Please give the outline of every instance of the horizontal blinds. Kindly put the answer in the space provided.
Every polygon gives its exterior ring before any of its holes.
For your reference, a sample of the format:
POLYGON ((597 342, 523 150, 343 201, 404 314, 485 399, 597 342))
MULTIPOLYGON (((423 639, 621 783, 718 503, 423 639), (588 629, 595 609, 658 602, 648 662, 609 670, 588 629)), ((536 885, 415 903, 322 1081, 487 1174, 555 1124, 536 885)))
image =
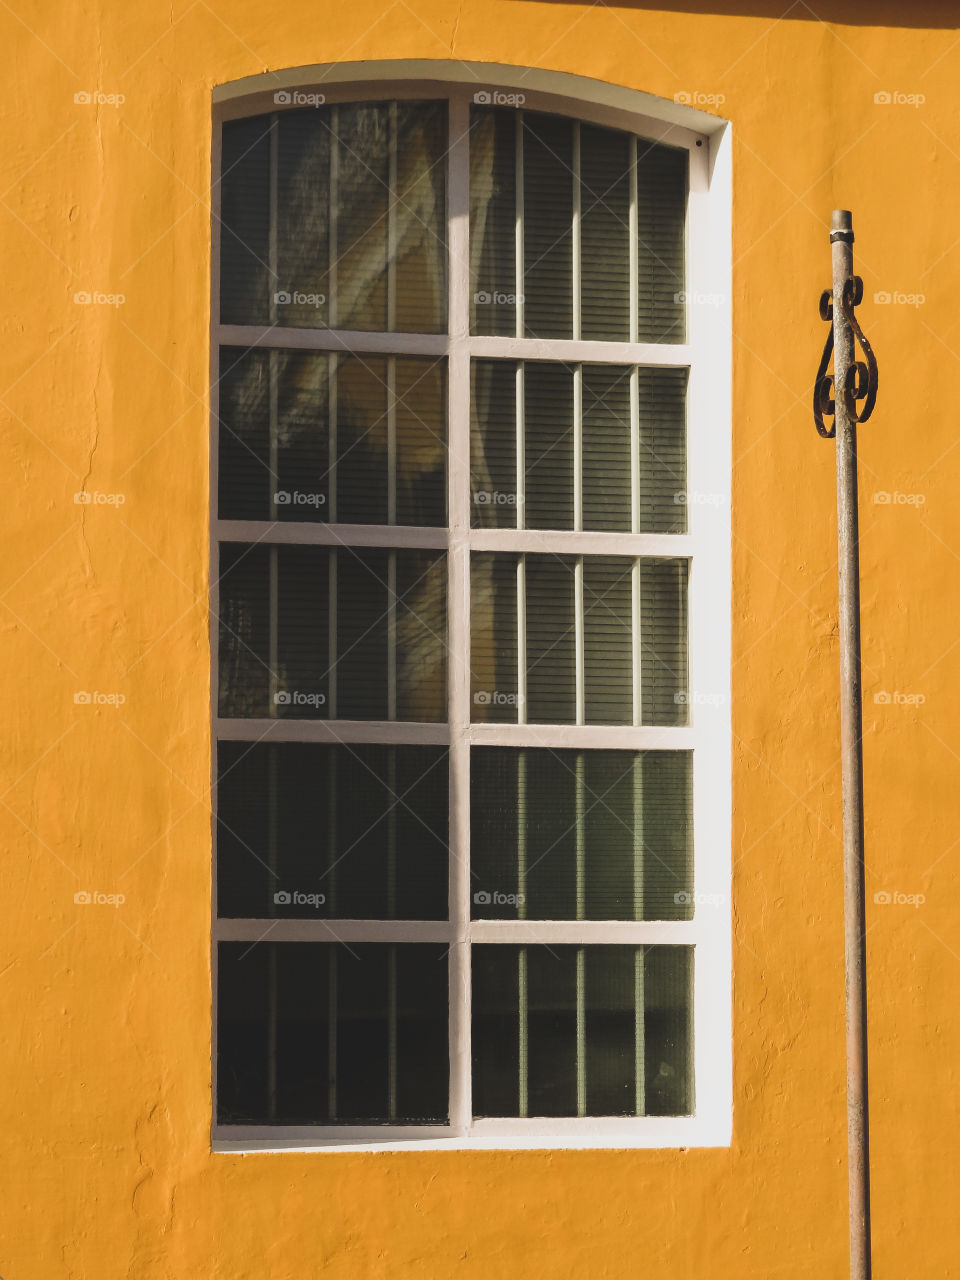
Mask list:
POLYGON ((519 555, 507 553, 474 553, 471 559, 471 668, 473 720, 489 722, 679 725, 687 723, 687 560, 656 557, 519 555))
POLYGON ((474 528, 574 529, 579 504, 581 528, 586 531, 675 533, 686 530, 686 370, 618 365, 567 366, 561 363, 477 360, 472 367, 471 472, 471 520, 474 528), (579 478, 575 464, 578 453, 582 460, 579 478))
POLYGON ((514 1117, 684 1115, 694 1112, 692 1073, 693 948, 678 946, 481 945, 472 948, 473 1115, 514 1117))
POLYGON ((687 151, 562 117, 480 104, 471 111, 471 329, 476 334, 617 341, 682 342, 685 337, 685 231, 688 157, 687 151), (635 313, 631 316, 631 279, 636 291, 635 313))
POLYGON ((681 751, 549 750, 538 748, 474 747, 471 765, 471 851, 472 914, 474 919, 589 920, 681 920, 692 918, 692 774, 690 753, 681 751))

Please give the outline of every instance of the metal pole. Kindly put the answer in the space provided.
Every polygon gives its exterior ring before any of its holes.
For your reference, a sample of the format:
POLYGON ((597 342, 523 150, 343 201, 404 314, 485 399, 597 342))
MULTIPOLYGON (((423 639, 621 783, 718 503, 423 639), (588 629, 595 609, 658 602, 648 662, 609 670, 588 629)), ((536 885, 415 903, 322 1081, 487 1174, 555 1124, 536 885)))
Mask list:
POLYGON ((847 210, 834 210, 831 223, 837 484, 843 836, 848 1152, 850 1280, 871 1280, 866 975, 862 738, 857 445, 856 420, 850 415, 843 390, 854 358, 854 335, 843 305, 844 288, 853 276, 853 243, 852 214, 847 210))

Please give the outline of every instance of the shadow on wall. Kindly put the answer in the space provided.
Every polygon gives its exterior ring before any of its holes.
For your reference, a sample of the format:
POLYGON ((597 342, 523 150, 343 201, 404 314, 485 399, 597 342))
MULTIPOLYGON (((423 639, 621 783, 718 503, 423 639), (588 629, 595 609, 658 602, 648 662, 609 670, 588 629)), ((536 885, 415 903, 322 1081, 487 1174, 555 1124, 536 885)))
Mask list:
MULTIPOLYGON (((876 0, 868 5, 861 0, 817 0, 815 8, 804 0, 795 0, 784 7, 784 0, 665 0, 653 7, 645 0, 619 0, 618 8, 650 8, 652 18, 657 12, 684 13, 728 17, 733 16, 767 18, 773 21, 805 21, 854 26, 960 30, 960 11, 952 0, 929 0, 907 4, 902 0, 876 0)), ((583 0, 551 0, 551 2, 580 4, 583 0)))

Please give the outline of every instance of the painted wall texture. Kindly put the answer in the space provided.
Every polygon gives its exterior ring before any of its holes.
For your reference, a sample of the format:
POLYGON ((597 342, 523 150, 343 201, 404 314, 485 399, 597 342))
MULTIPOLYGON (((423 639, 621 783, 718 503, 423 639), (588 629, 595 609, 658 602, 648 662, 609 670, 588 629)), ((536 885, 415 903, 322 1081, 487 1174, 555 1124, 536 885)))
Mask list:
POLYGON ((960 980, 958 639, 960 318, 956 304, 960 248, 960 48, 953 5, 821 3, 691 0, 669 10, 524 0, 355 0, 347 4, 86 0, 77 6, 16 0, 0 14, 6 68, 0 160, 4 340, 0 348, 2 795, 0 1273, 6 1279, 408 1277, 693 1278, 841 1277, 846 1267, 846 1187, 833 447, 814 435, 809 394, 824 335, 816 300, 830 279, 826 224, 833 206, 854 209, 865 327, 881 360, 880 404, 861 441, 869 957, 876 1276, 958 1275, 960 980), (335 61, 410 57, 498 62, 573 72, 674 99, 681 92, 732 121, 734 333, 734 1142, 730 1149, 688 1151, 225 1155, 210 1152, 208 475, 209 175, 213 86, 268 70, 335 61), (78 891, 125 895, 121 906, 74 903, 78 891), (82 290, 108 299, 78 306, 82 290))

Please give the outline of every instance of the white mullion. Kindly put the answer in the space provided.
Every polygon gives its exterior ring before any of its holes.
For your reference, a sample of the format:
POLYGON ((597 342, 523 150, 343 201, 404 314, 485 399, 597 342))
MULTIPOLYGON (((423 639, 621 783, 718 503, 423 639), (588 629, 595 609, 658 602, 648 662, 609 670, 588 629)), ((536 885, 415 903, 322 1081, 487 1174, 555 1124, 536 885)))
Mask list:
POLYGON ((277 696, 280 691, 279 668, 279 549, 277 545, 269 544, 268 549, 268 702, 267 715, 271 718, 278 718, 278 709, 277 696))
POLYGON ((328 986, 328 1043, 327 1047, 328 1093, 327 1103, 329 1120, 336 1119, 338 1108, 337 1069, 338 1047, 338 1015, 339 1011, 338 990, 338 962, 339 948, 335 944, 329 946, 328 986))
POLYGON ((528 1058, 529 1054, 528 981, 528 955, 526 945, 521 945, 517 952, 518 974, 518 1113, 520 1117, 526 1117, 528 1113, 528 1058))
POLYGON ((329 261, 328 276, 328 317, 330 330, 335 330, 338 316, 339 200, 339 108, 335 105, 331 108, 330 117, 329 215, 328 230, 329 261))
POLYGON ((387 1016, 388 1044, 387 1066, 388 1086, 388 1119, 394 1120, 397 1115, 398 1033, 397 984, 397 945, 392 943, 388 945, 387 956, 388 1003, 387 1016))
POLYGON ((526 564, 525 555, 521 554, 517 557, 516 567, 517 575, 517 687, 518 691, 517 724, 524 725, 527 720, 527 697, 528 691, 527 668, 526 587, 526 564))
POLYGON ((525 371, 523 361, 516 363, 515 374, 516 468, 516 530, 523 530, 525 526, 526 478, 525 433, 525 371))
POLYGON ((338 387, 339 359, 335 353, 330 353, 327 358, 328 375, 327 400, 328 424, 327 523, 332 525, 337 523, 338 503, 338 387))
POLYGON ((582 285, 582 253, 581 242, 582 222, 581 199, 581 127, 579 121, 574 121, 572 128, 572 192, 573 196, 572 209, 572 331, 574 340, 581 339, 582 285))
POLYGON ((387 552, 387 720, 393 721, 397 719, 397 649, 398 645, 397 624, 398 609, 397 604, 397 551, 392 549, 387 552))
POLYGON ((583 751, 577 751, 575 765, 575 912, 576 920, 584 920, 586 913, 585 842, 586 790, 585 772, 586 764, 583 751))
POLYGON ((638 139, 632 135, 630 142, 629 195, 629 215, 628 219, 629 235, 628 255, 630 276, 629 284, 630 314, 629 334, 631 343, 637 343, 639 335, 639 282, 638 277, 639 257, 638 234, 638 184, 637 155, 638 139))
POLYGON ((581 363, 574 367, 573 378, 573 478, 574 516, 573 527, 575 532, 583 532, 583 368, 581 363))
POLYGON ((393 526, 397 524, 397 470, 398 460, 397 425, 396 357, 388 357, 386 364, 386 385, 387 408, 386 418, 387 440, 387 524, 393 526))
POLYGON ((277 999, 279 987, 277 970, 278 962, 277 946, 268 944, 267 951, 267 1080, 267 1113, 270 1120, 275 1119, 277 1108, 277 999))
MULTIPOLYGON (((276 947, 267 945, 267 1111, 270 1118, 275 1120, 277 1101, 277 1004, 279 988, 277 968, 278 958, 276 947)), ((278 771, 275 749, 269 749, 267 778, 268 796, 267 831, 267 865, 273 876, 269 888, 271 899, 278 883, 277 871, 279 822, 278 803, 278 771)), ((272 901, 267 905, 270 915, 274 914, 276 909, 272 901)))
POLYGON ((576 1066, 577 1116, 582 1117, 587 1114, 586 1022, 586 972, 585 951, 583 947, 578 947, 576 955, 576 1066))
POLYGON ((448 730, 449 736, 449 1045, 450 1073, 449 1118, 453 1133, 468 1134, 472 1121, 471 990, 470 918, 471 912, 470 843, 470 478, 469 200, 469 103, 465 94, 453 94, 449 100, 448 195, 448 322, 449 336, 448 375, 448 608, 449 654, 448 730))
POLYGON ((397 807, 400 802, 398 798, 397 785, 396 748, 388 748, 387 777, 387 789, 390 799, 387 815, 387 856, 386 879, 387 917, 395 920, 397 913, 397 807))
POLYGON ((645 889, 643 859, 645 839, 644 820, 643 764, 645 753, 639 752, 633 757, 632 770, 632 818, 634 849, 633 854, 633 918, 637 921, 643 920, 645 913, 645 889))
POLYGON ((337 912, 337 869, 339 860, 337 831, 338 825, 338 771, 336 746, 331 744, 327 752, 328 766, 327 817, 328 865, 325 873, 328 913, 335 918, 337 912))
POLYGON ((279 178, 279 113, 273 112, 271 116, 271 126, 269 135, 268 250, 269 301, 269 315, 271 326, 276 325, 278 318, 278 306, 276 295, 279 289, 278 258, 278 200, 279 178))
POLYGON ((396 292, 397 229, 397 102, 391 101, 389 105, 388 150, 388 196, 387 219, 387 265, 386 276, 387 298, 387 332, 393 332, 396 328, 397 299, 396 292))
POLYGON ((515 225, 515 277, 516 281, 515 334, 518 339, 523 339, 525 324, 524 267, 524 236, 525 202, 523 161, 524 153, 523 141, 524 123, 524 112, 517 111, 515 119, 515 196, 516 202, 515 225))
POLYGON ((337 720, 338 706, 338 567, 339 561, 337 549, 331 547, 328 554, 328 680, 327 702, 330 721, 337 720))
MULTIPOLYGON (((704 920, 702 911, 696 919, 682 921, 582 920, 473 920, 462 935, 466 941, 485 944, 532 945, 540 944, 585 946, 611 944, 638 946, 702 944, 707 936, 710 922, 704 920)), ((273 919, 257 918, 221 918, 214 927, 219 942, 259 942, 269 927, 270 942, 389 943, 411 943, 424 942, 453 944, 454 928, 448 920, 273 919)))
POLYGON ((635 1077, 635 1114, 640 1117, 645 1114, 645 948, 637 946, 634 953, 634 1005, 635 1027, 634 1059, 635 1077))
POLYGON ((520 750, 517 756, 516 805, 517 823, 517 869, 518 919, 522 920, 526 919, 527 874, 527 819, 528 815, 527 796, 527 754, 525 750, 520 750))
MULTIPOLYGON (((449 353, 452 338, 443 334, 433 334, 287 326, 219 324, 214 329, 214 340, 219 345, 253 349, 276 348, 284 350, 333 351, 342 353, 410 355, 439 358, 449 353)), ((627 365, 632 363, 657 368, 689 368, 693 358, 693 347, 678 343, 634 343, 594 340, 552 339, 503 335, 475 335, 470 338, 471 353, 475 358, 545 360, 573 365, 577 363, 627 365)))
POLYGON ((643 722, 642 705, 642 638, 641 629, 642 623, 641 600, 642 584, 640 559, 634 559, 631 572, 632 654, 633 726, 641 727, 643 722))
POLYGON ((582 556, 577 556, 574 563, 574 621, 575 643, 575 692, 576 724, 582 727, 585 723, 585 659, 584 636, 584 592, 583 587, 584 565, 582 556))
POLYGON ((640 505, 641 455, 641 447, 639 413, 639 367, 635 365, 631 368, 629 386, 631 470, 631 531, 635 536, 641 533, 640 505))

